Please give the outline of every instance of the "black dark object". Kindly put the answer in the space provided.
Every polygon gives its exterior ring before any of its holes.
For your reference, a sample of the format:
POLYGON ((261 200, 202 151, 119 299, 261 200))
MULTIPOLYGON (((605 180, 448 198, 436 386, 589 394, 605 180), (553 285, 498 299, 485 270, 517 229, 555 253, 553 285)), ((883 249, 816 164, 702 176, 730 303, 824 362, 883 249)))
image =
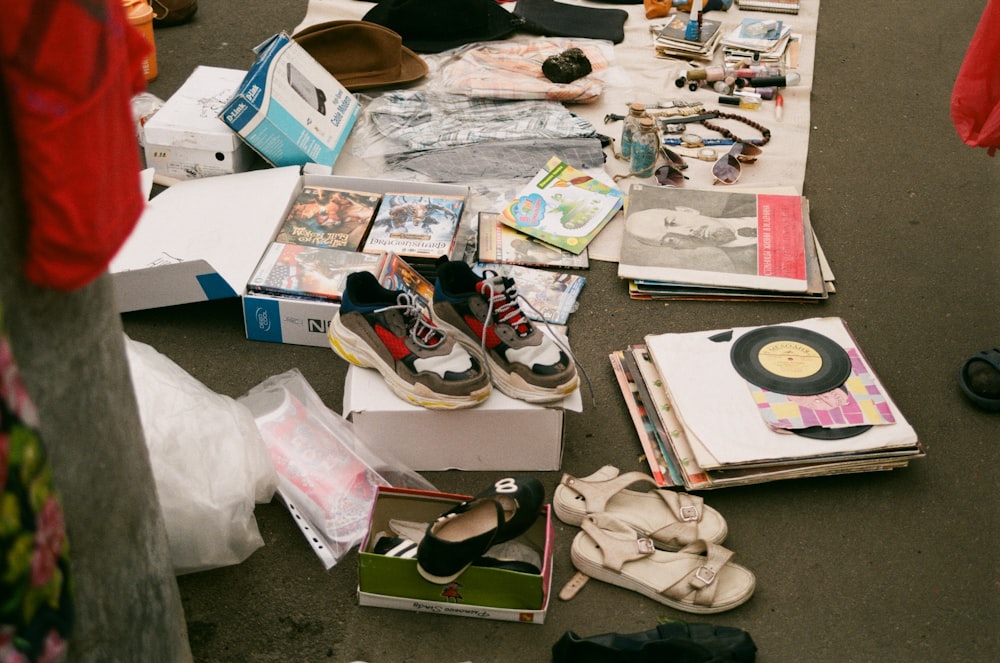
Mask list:
POLYGON ((659 625, 654 629, 639 633, 629 634, 610 633, 583 638, 568 630, 553 647, 553 663, 660 663, 668 661, 672 663, 751 663, 755 661, 757 648, 749 634, 739 628, 706 624, 691 624, 677 620, 659 625))
POLYGON ((574 47, 547 58, 542 65, 542 72, 548 80, 558 84, 570 83, 591 73, 593 69, 591 64, 585 53, 581 49, 574 47))

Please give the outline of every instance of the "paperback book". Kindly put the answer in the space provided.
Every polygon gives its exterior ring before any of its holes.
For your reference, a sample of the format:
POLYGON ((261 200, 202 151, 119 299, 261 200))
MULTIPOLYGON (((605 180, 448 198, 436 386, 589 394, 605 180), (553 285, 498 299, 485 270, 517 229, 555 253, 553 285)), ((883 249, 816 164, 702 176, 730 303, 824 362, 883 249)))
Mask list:
POLYGON ((247 291, 286 297, 341 301, 348 274, 357 271, 367 271, 377 274, 382 262, 381 256, 321 247, 273 242, 261 258, 247 285, 247 291))
POLYGON ((571 253, 507 226, 502 221, 502 215, 495 212, 480 212, 479 217, 477 254, 479 262, 542 267, 575 268, 589 268, 589 257, 586 249, 578 254, 571 253))
POLYGON ((667 21, 654 37, 654 46, 659 57, 676 57, 692 59, 710 60, 713 56, 721 38, 721 21, 708 18, 703 15, 700 20, 700 28, 695 39, 688 39, 690 18, 689 13, 679 13, 667 17, 667 21))
POLYGON ((465 200, 463 196, 427 195, 403 193, 385 193, 362 249, 366 253, 395 253, 403 257, 434 259, 443 255, 450 255, 457 236, 465 200))
POLYGON ((341 249, 348 251, 358 251, 371 224, 381 198, 380 193, 347 190, 331 187, 306 185, 296 197, 274 240, 281 243, 341 249))
POLYGON ((573 167, 553 156, 521 192, 519 196, 508 204, 502 213, 501 223, 574 254, 580 254, 593 239, 623 206, 624 198, 623 192, 573 167))
POLYGON ((473 268, 480 274, 489 271, 514 279, 518 296, 523 298, 527 304, 521 308, 529 318, 559 325, 566 325, 570 314, 576 309, 578 297, 586 281, 584 276, 515 265, 506 265, 494 263, 477 263, 473 268))
POLYGON ((626 213, 618 273, 623 278, 674 284, 720 288, 736 288, 805 295, 822 288, 823 277, 808 218, 808 203, 802 196, 723 191, 706 191, 632 184, 629 194, 629 205, 626 213))

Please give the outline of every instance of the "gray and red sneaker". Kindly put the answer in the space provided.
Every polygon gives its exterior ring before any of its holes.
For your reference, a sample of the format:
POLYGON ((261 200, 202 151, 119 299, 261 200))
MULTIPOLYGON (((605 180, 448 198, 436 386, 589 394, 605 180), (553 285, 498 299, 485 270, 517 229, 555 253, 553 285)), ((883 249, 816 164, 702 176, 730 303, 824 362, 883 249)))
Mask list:
POLYGON ((356 365, 378 370, 392 391, 408 402, 430 409, 457 409, 475 406, 488 398, 491 391, 489 376, 482 363, 444 331, 438 328, 408 292, 385 289, 370 272, 355 272, 348 276, 340 308, 329 326, 328 338, 332 348, 339 356, 356 365))
POLYGON ((508 396, 533 403, 547 403, 561 400, 578 387, 579 379, 573 359, 553 338, 541 331, 521 310, 514 280, 489 271, 480 277, 465 262, 441 260, 438 264, 432 307, 432 315, 436 323, 451 334, 471 352, 486 360, 493 384, 508 396))

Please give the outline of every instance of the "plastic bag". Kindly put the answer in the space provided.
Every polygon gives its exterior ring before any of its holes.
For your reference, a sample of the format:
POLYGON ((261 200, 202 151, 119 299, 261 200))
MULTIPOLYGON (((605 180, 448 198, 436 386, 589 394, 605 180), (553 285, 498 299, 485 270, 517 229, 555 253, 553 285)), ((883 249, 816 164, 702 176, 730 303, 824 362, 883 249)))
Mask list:
POLYGON ((968 48, 954 85, 951 98, 951 117, 961 139, 969 146, 987 148, 992 157, 1000 145, 1000 0, 989 0, 968 48))
POLYGON ((127 355, 157 491, 164 517, 174 569, 177 575, 239 563, 264 544, 253 513, 255 502, 269 502, 276 490, 277 476, 252 415, 247 408, 230 397, 215 393, 151 346, 126 338, 127 355))
POLYGON ((435 490, 432 485, 415 472, 371 451, 355 434, 352 424, 325 406, 297 368, 267 379, 238 400, 252 412, 278 475, 278 492, 322 562, 328 570, 364 538, 371 508, 378 486, 393 486, 435 490))

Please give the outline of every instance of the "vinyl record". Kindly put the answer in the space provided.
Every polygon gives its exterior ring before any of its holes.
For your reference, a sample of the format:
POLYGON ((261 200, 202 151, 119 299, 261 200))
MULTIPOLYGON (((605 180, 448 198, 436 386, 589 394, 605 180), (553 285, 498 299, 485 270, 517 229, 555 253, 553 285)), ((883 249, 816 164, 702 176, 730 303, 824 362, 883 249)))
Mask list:
POLYGON ((825 428, 821 426, 815 426, 798 429, 792 429, 791 432, 802 437, 819 440, 838 440, 850 438, 865 432, 872 428, 872 425, 860 425, 840 428, 825 428))
POLYGON ((851 362, 846 350, 830 338, 811 330, 790 326, 768 326, 752 330, 741 336, 732 346, 730 356, 734 368, 747 381, 761 388, 788 395, 805 396, 826 392, 840 387, 851 374, 851 362))

